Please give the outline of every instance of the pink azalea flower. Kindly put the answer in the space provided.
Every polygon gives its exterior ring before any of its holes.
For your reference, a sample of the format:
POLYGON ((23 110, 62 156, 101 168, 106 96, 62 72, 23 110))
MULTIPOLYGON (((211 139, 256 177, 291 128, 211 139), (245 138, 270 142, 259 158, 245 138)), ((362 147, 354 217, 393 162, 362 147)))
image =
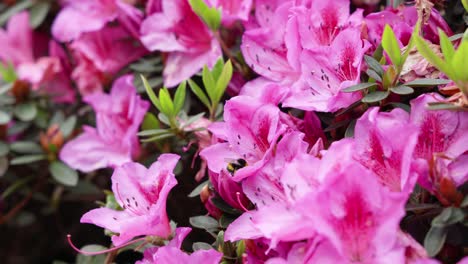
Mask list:
POLYGON ((435 111, 427 109, 429 102, 439 102, 445 99, 437 94, 424 94, 415 99, 411 103, 412 108, 411 117, 411 122, 419 128, 419 135, 414 155, 417 160, 419 176, 419 183, 425 188, 433 193, 437 193, 439 184, 442 178, 447 178, 454 182, 456 186, 460 186, 468 180, 468 133, 468 112, 458 111, 439 110, 435 111))
POLYGON ((356 149, 355 158, 363 165, 375 173, 378 177, 379 181, 393 191, 400 192, 411 193, 418 176, 410 169, 413 152, 417 142, 418 131, 416 127, 410 123, 409 114, 401 109, 395 109, 390 112, 379 112, 379 108, 370 108, 357 122, 355 128, 355 134, 356 149))
POLYGON ((270 104, 262 104, 253 98, 246 96, 238 96, 228 101, 225 106, 223 130, 224 135, 214 134, 219 138, 227 140, 224 142, 215 144, 203 150, 200 154, 207 162, 209 170, 218 173, 227 168, 228 164, 234 161, 241 160, 245 161, 245 165, 235 171, 233 177, 236 182, 252 175, 263 166, 265 153, 271 150, 276 140, 285 128, 280 122, 280 113, 278 108, 270 104))
POLYGON ((211 68, 221 56, 221 51, 220 46, 213 34, 200 18, 192 10, 187 0, 162 0, 162 11, 153 14, 144 20, 141 29, 141 41, 151 51, 160 51, 169 53, 163 74, 165 86, 172 87, 185 80, 201 70, 206 65, 211 68))
POLYGON ((350 16, 350 1, 348 0, 326 1, 314 0, 310 2, 310 6, 300 6, 294 9, 294 15, 298 21, 298 31, 300 36, 301 46, 306 49, 311 49, 313 50, 320 46, 330 46, 339 33, 347 28, 354 28, 359 30, 363 21, 363 12, 360 8, 350 16))
POLYGON ((304 51, 301 55, 301 59, 303 67, 302 72, 303 83, 292 88, 290 96, 284 101, 284 105, 305 110, 311 110, 327 112, 333 112, 341 108, 346 107, 360 99, 361 95, 359 92, 347 93, 340 91, 359 82, 361 66, 363 57, 369 46, 366 42, 361 40, 361 35, 360 31, 353 29, 347 29, 338 34, 331 45, 317 50, 304 51))
POLYGON ((87 223, 94 224, 118 234, 112 236, 112 242, 117 247, 137 236, 146 235, 158 236, 164 238, 170 235, 171 230, 166 212, 166 202, 167 196, 170 191, 177 183, 173 171, 180 157, 174 154, 162 154, 155 163, 153 163, 149 169, 138 163, 130 162, 124 164, 116 168, 112 176, 112 189, 119 204, 123 209, 122 211, 114 210, 107 208, 100 208, 91 210, 82 216, 81 223, 87 223))
POLYGON ((68 76, 69 71, 66 67, 67 60, 63 50, 58 44, 53 41, 49 41, 49 56, 38 57, 34 52, 41 48, 39 39, 34 38, 33 32, 29 22, 29 14, 26 12, 22 12, 15 15, 9 20, 6 31, 0 30, 0 45, 3 49, 0 53, 0 60, 5 64, 11 63, 15 68, 19 78, 32 84, 32 89, 37 90, 52 97, 55 102, 73 102, 75 95, 68 76))
POLYGON ((87 95, 102 90, 102 86, 106 79, 110 79, 120 70, 131 62, 143 56, 148 51, 135 39, 122 27, 108 26, 98 31, 84 34, 78 39, 73 42, 70 46, 76 58, 78 63, 72 74, 72 78, 77 82, 80 91, 82 95, 87 95))
POLYGON ((308 219, 318 233, 327 239, 330 243, 318 248, 316 253, 320 258, 337 263, 348 263, 352 262, 367 263, 402 263, 404 258, 404 249, 396 244, 399 227, 399 223, 404 214, 404 205, 407 197, 403 194, 391 192, 378 183, 376 175, 353 162, 342 160, 340 165, 342 168, 341 172, 333 172, 328 175, 315 194, 307 196, 297 207, 308 219))
POLYGON ((175 238, 170 241, 168 245, 161 247, 155 247, 147 249, 144 253, 144 257, 141 261, 137 261, 136 264, 154 264, 158 263, 163 264, 182 263, 207 264, 217 264, 222 260, 223 254, 213 249, 205 250, 198 250, 193 253, 189 255, 181 250, 180 249, 182 242, 191 230, 191 228, 177 228, 176 231, 175 238))
POLYGON ((225 26, 229 26, 238 20, 243 21, 247 21, 252 7, 253 0, 205 0, 210 6, 219 8, 222 12, 222 22, 225 26))
POLYGON ((121 0, 82 0, 78 1, 72 0, 64 0, 65 7, 58 14, 52 26, 52 34, 58 41, 66 42, 77 39, 84 33, 99 31, 105 27, 107 23, 117 20, 135 37, 138 37, 138 31, 143 15, 141 11, 121 0))
POLYGON ((94 109, 96 113, 96 128, 84 126, 84 133, 66 144, 62 149, 60 153, 60 158, 69 165, 74 168, 86 172, 92 171, 101 168, 118 166, 129 161, 139 153, 139 142, 136 134, 143 119, 149 107, 149 103, 141 99, 136 93, 132 76, 126 75, 115 81, 110 94, 105 94, 99 92, 88 96, 84 98, 85 102, 89 103, 94 109))

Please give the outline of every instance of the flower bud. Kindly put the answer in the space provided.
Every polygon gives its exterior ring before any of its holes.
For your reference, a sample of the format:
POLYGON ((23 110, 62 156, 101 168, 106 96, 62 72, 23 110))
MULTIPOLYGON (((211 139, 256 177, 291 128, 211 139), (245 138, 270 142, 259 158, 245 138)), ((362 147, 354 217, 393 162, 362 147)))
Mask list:
POLYGON ((40 142, 42 147, 45 151, 49 153, 52 152, 57 152, 61 148, 64 143, 64 138, 62 132, 61 133, 59 126, 56 124, 52 124, 48 129, 45 134, 41 132, 40 137, 40 142), (52 145, 54 149, 50 149, 52 145))

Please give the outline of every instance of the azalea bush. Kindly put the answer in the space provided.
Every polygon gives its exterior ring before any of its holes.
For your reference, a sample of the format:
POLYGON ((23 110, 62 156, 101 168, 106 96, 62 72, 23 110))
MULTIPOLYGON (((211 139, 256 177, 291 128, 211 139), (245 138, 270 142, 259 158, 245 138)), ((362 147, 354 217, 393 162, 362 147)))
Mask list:
POLYGON ((468 263, 468 188, 468 1, 280 0, 4 0, 0 5, 0 77, 0 198, 1 253, 7 263, 320 263, 468 263))

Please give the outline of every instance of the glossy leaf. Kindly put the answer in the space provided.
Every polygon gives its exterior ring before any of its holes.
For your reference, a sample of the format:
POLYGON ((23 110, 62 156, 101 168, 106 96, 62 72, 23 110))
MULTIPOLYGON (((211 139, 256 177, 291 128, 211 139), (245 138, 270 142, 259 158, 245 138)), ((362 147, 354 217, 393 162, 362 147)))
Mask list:
POLYGON ((198 228, 202 229, 209 230, 217 229, 219 225, 217 220, 211 217, 201 215, 203 216, 198 216, 190 217, 189 221, 192 226, 198 228))
POLYGON ((430 87, 434 86, 447 84, 450 83, 450 80, 442 79, 417 79, 410 82, 408 82, 404 84, 405 86, 416 87, 430 87))
POLYGON ((394 65, 399 66, 401 66, 401 54, 400 49, 397 38, 396 38, 395 34, 392 29, 389 25, 386 25, 384 29, 383 35, 382 38, 382 46, 384 50, 387 54, 394 65))
POLYGON ((174 99, 174 114, 177 115, 180 111, 184 105, 186 94, 186 81, 183 81, 178 87, 175 94, 174 99))
POLYGON ((211 108, 211 105, 209 100, 205 93, 194 81, 188 79, 189 85, 192 91, 200 100, 207 108, 211 108))
POLYGON ((394 93, 402 95, 406 95, 414 93, 414 89, 408 86, 404 85, 398 85, 400 86, 390 88, 390 90, 394 93))
POLYGON ((366 95, 362 100, 362 102, 369 103, 373 103, 378 102, 387 98, 389 94, 389 92, 387 91, 376 91, 366 95))
POLYGON ((376 87, 379 85, 376 83, 360 83, 346 88, 341 91, 346 92, 353 92, 362 90, 374 87, 376 87))

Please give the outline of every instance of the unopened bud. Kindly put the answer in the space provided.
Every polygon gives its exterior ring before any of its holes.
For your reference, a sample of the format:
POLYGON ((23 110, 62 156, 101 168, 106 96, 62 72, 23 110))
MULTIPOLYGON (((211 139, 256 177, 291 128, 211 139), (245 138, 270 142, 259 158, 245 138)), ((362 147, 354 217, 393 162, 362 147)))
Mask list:
POLYGON ((40 136, 40 142, 43 149, 48 153, 52 151, 54 152, 59 150, 62 146, 64 142, 64 138, 62 132, 61 133, 59 126, 56 124, 51 125, 46 132, 47 133, 41 133, 40 136), (50 149, 52 145, 56 149, 50 149))

